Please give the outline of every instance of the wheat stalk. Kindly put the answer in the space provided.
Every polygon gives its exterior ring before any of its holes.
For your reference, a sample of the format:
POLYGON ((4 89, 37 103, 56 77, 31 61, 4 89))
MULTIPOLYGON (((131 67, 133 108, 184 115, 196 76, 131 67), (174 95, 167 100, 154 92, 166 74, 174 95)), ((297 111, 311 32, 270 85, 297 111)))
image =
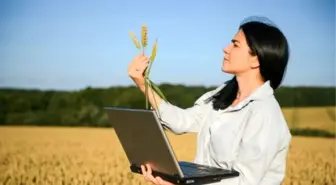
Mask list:
POLYGON ((148 40, 147 35, 148 31, 147 33, 147 27, 144 23, 142 26, 141 36, 142 38, 142 45, 144 49, 147 45, 148 40))
MULTIPOLYGON (((149 60, 149 64, 144 73, 145 83, 145 87, 146 109, 148 109, 149 108, 148 103, 149 105, 148 98, 148 86, 150 86, 160 97, 166 101, 167 101, 166 97, 165 97, 156 84, 152 82, 149 78, 150 71, 154 60, 155 60, 156 55, 157 51, 157 44, 158 40, 156 39, 154 44, 153 47, 151 55, 149 60)), ((140 44, 137 40, 133 32, 129 32, 132 39, 136 47, 144 54, 145 54, 145 48, 147 47, 148 43, 148 30, 146 25, 144 24, 142 24, 141 31, 141 47, 140 44)))
POLYGON ((154 60, 155 60, 157 49, 157 38, 156 40, 153 47, 152 52, 150 59, 150 63, 148 69, 147 71, 146 69, 146 76, 150 77, 149 76, 149 75, 151 68, 152 65, 154 60))
POLYGON ((136 48, 140 49, 140 43, 139 42, 136 38, 133 32, 129 32, 129 36, 130 35, 132 39, 134 44, 135 44, 136 48))
MULTIPOLYGON (((147 27, 144 23, 142 26, 141 33, 141 40, 143 52, 144 55, 145 53, 145 49, 147 45, 148 40, 147 35, 147 27)), ((146 102, 145 108, 148 109, 148 83, 146 79, 146 75, 145 77, 145 97, 146 99, 145 104, 146 102)), ((146 74, 148 70, 148 68, 146 68, 145 73, 146 74)))
POLYGON ((149 79, 148 78, 149 82, 149 83, 152 88, 163 100, 167 101, 167 99, 157 85, 149 79))
POLYGON ((146 77, 148 78, 149 84, 154 91, 158 94, 159 94, 160 97, 166 101, 167 101, 166 97, 164 95, 161 91, 156 84, 149 79, 149 75, 151 68, 156 56, 157 50, 157 44, 158 40, 156 38, 156 40, 153 47, 152 52, 150 59, 150 64, 148 69, 146 73, 146 77))

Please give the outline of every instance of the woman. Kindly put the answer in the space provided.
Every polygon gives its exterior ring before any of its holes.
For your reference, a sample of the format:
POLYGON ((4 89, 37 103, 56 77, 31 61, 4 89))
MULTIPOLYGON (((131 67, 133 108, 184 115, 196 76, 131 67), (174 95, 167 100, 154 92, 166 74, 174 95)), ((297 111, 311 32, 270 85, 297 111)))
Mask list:
MULTIPOLYGON (((286 165, 286 159, 291 139, 290 133, 280 107, 274 95, 274 91, 280 86, 287 66, 289 55, 288 43, 282 32, 275 26, 263 21, 249 21, 241 24, 231 43, 224 48, 224 57, 222 65, 222 71, 233 75, 234 77, 214 90, 205 93, 189 108, 183 109, 164 101, 154 92, 149 90, 148 95, 152 108, 160 113, 162 124, 177 134, 192 132, 198 132, 197 151, 194 162, 227 169, 234 169, 241 173, 239 177, 223 180, 214 184, 247 185, 279 185, 284 180, 286 165)), ((145 89, 143 73, 148 64, 148 58, 142 54, 134 58, 130 64, 128 70, 129 75, 141 91, 145 93, 145 89)), ((151 168, 147 164, 147 172, 142 165, 144 178, 154 184, 172 184, 151 175, 151 168)))

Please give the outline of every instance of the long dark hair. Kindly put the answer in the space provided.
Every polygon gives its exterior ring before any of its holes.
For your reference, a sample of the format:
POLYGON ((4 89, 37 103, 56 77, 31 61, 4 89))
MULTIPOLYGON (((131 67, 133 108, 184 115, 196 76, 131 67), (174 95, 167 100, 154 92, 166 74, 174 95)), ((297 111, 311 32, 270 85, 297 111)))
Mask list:
MULTIPOLYGON (((256 21, 252 21, 245 23, 241 24, 239 28, 244 32, 248 46, 249 46, 251 55, 258 56, 260 67, 260 71, 261 75, 265 81, 269 80, 271 86, 274 90, 279 87, 283 79, 286 69, 289 57, 289 48, 288 43, 286 38, 283 34, 277 27, 264 23, 256 21)), ((235 99, 237 95, 238 89, 238 83, 235 76, 231 80, 227 81, 225 87, 216 94, 205 101, 213 101, 213 108, 216 110, 220 109, 224 109, 231 105, 235 99)))

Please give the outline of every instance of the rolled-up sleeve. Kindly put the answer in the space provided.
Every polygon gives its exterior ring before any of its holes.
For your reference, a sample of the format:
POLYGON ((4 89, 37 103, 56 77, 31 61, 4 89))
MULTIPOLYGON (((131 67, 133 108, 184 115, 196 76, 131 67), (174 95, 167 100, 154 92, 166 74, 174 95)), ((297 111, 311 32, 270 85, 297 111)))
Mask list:
POLYGON ((205 99, 210 96, 211 91, 204 94, 194 102, 193 106, 184 109, 174 105, 168 102, 162 101, 158 107, 158 111, 160 118, 161 123, 175 134, 180 134, 190 132, 197 132, 200 130, 201 126, 207 107, 204 102, 205 99))
MULTIPOLYGON (((251 117, 246 126, 241 142, 238 152, 237 160, 230 162, 231 164, 222 161, 224 166, 229 166, 239 172, 240 176, 235 179, 233 184, 231 183, 229 185, 260 185, 270 166, 274 159, 279 161, 275 162, 279 164, 279 171, 273 173, 277 173, 278 183, 271 183, 271 185, 279 184, 283 177, 285 172, 287 148, 286 146, 282 144, 281 130, 279 126, 281 123, 277 117, 269 111, 256 111, 256 113, 253 113, 251 117), (281 149, 282 145, 284 147, 281 149)), ((224 180, 219 184, 226 185, 229 181, 224 180)))

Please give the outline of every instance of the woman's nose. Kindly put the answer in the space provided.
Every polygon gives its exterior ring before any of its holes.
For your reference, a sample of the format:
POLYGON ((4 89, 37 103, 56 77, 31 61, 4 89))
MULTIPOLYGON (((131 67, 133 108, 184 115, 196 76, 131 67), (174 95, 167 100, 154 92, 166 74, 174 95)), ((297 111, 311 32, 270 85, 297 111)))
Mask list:
POLYGON ((229 46, 230 45, 226 46, 223 48, 223 52, 225 53, 229 53, 229 46))

